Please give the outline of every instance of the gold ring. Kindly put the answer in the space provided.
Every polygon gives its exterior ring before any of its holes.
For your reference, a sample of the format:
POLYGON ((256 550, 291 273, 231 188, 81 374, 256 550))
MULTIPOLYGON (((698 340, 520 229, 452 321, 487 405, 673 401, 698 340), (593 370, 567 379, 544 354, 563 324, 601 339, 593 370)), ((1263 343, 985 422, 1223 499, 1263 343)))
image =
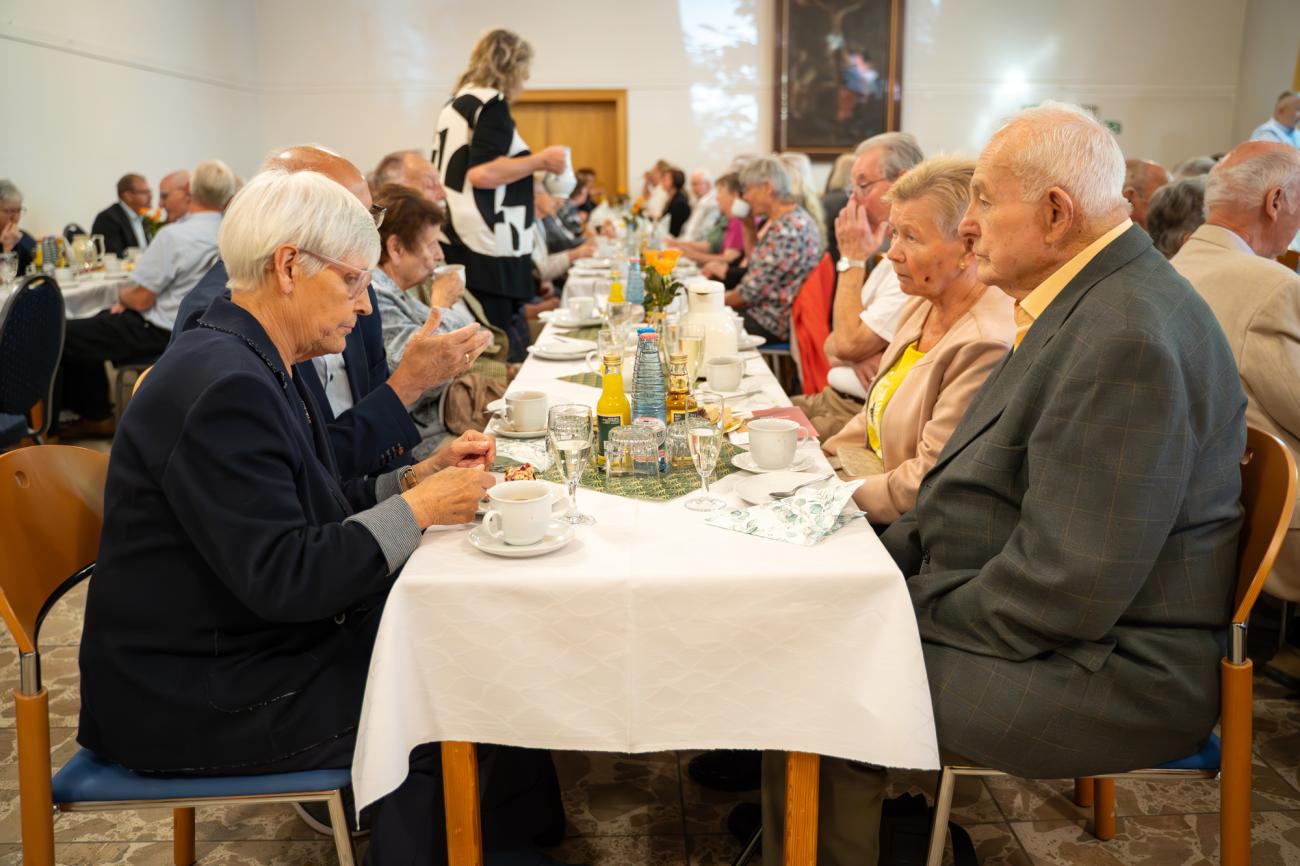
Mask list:
POLYGON ((468 352, 464 353, 464 363, 467 365, 471 364, 470 363, 470 359, 468 353, 466 353, 468 352))

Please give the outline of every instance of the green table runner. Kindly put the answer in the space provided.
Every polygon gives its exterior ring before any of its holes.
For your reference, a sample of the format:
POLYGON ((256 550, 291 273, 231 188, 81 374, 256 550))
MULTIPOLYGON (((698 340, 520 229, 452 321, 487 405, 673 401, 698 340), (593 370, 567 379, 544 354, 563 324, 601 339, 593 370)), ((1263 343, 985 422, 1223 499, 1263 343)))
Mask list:
POLYGON ((571 382, 599 389, 602 388, 602 376, 593 372, 581 373, 557 377, 561 381, 571 382))
MULTIPOLYGON (((623 497, 662 502, 676 499, 700 489, 699 475, 692 469, 671 470, 665 475, 655 478, 644 476, 629 476, 607 479, 603 467, 589 465, 579 480, 580 487, 623 497)), ((710 485, 738 470, 731 463, 732 456, 743 451, 726 440, 722 446, 716 468, 710 479, 710 485)), ((503 471, 511 466, 518 465, 518 461, 505 457, 499 457, 493 467, 494 471, 503 471)), ((557 469, 553 467, 541 475, 545 480, 563 484, 557 469)))

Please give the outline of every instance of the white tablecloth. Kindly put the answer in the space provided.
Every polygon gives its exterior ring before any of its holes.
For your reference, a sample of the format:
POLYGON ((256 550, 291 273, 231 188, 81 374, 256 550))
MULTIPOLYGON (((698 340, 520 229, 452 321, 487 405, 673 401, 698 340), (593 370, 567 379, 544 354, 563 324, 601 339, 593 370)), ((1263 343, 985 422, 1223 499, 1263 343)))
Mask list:
POLYGON ((112 307, 118 300, 118 295, 121 288, 131 284, 130 273, 118 274, 94 274, 84 277, 63 279, 58 282, 64 299, 66 319, 92 317, 101 310, 112 307))
MULTIPOLYGON (((928 686, 912 607, 900 573, 865 520, 855 522, 812 548, 757 538, 709 526, 680 500, 659 504, 580 490, 577 503, 598 520, 561 551, 533 559, 505 560, 482 554, 469 545, 464 528, 430 529, 388 597, 372 658, 353 764, 353 781, 358 809, 395 789, 407 775, 410 749, 427 742, 470 741, 531 747, 626 752, 718 747, 795 750, 850 758, 890 767, 936 769, 939 762, 928 686)), ((594 404, 598 390, 554 379, 586 370, 586 363, 528 360, 512 388, 544 388, 555 402, 570 400, 594 404)), ((761 359, 749 361, 747 375, 764 377, 770 403, 789 404, 761 359)), ((719 481, 715 490, 740 506, 732 488, 743 472, 719 481)))

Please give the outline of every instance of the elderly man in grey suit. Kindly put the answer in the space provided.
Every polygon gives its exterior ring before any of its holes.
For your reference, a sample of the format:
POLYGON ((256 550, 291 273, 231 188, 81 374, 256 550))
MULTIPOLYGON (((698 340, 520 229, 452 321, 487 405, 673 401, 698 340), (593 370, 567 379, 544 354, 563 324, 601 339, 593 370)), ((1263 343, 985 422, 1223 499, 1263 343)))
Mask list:
MULTIPOLYGON (((1300 454, 1300 275, 1276 261, 1300 227, 1300 150, 1277 142, 1252 141, 1235 148, 1210 172, 1206 192, 1207 221, 1193 233, 1171 263, 1207 301, 1227 335, 1248 399, 1248 422, 1281 437, 1295 454, 1300 454)), ((1294 517, 1285 542, 1265 588, 1271 594, 1287 600, 1300 601, 1300 517, 1294 517)))
MULTIPOLYGON (((1076 107, 1050 103, 1020 114, 995 134, 978 161, 962 231, 972 239, 980 280, 1016 298, 1017 346, 978 393, 920 488, 916 507, 881 537, 908 581, 923 646, 941 749, 966 760, 1025 777, 1068 777, 1135 769, 1194 753, 1218 720, 1218 667, 1228 620, 1241 515, 1239 465, 1245 442, 1245 400, 1227 342, 1208 306, 1131 221, 1123 195, 1124 157, 1110 132, 1076 107)), ((859 863, 874 863, 876 836, 865 838, 870 816, 861 815, 859 863)), ((850 863, 842 848, 818 864, 850 863)), ((821 826, 837 844, 850 829, 821 826)), ((765 861, 780 838, 765 834, 765 861)), ((857 789, 869 788, 871 774, 863 772, 857 789)))

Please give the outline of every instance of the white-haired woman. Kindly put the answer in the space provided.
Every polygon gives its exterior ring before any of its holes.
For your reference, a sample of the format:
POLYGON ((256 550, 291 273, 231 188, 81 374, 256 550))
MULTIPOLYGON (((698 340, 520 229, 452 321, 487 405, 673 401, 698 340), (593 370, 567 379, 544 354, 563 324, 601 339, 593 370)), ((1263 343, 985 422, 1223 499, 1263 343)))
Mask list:
MULTIPOLYGON (((370 309, 367 289, 380 249, 371 213, 344 187, 314 172, 267 171, 253 179, 232 202, 220 232, 220 250, 230 276, 231 299, 221 298, 163 354, 133 400, 115 439, 105 494, 105 518, 95 577, 89 591, 81 656, 82 696, 79 742, 106 760, 140 772, 193 775, 255 774, 349 766, 372 644, 384 598, 426 526, 468 522, 493 477, 484 470, 494 457, 494 441, 482 434, 467 434, 418 465, 372 479, 338 479, 326 429, 311 394, 292 373, 294 363, 343 349, 345 336, 370 309)), ((410 853, 412 837, 400 804, 427 797, 437 758, 428 758, 374 815, 373 862, 433 862, 434 850, 410 853)))
POLYGON ((510 335, 510 361, 524 361, 527 328, 522 319, 522 305, 534 295, 532 267, 534 209, 531 176, 538 171, 563 172, 567 159, 566 148, 554 145, 534 154, 519 135, 508 104, 520 95, 529 76, 534 51, 530 43, 511 31, 495 28, 484 35, 472 49, 469 63, 452 98, 439 114, 432 155, 447 193, 446 259, 466 267, 466 278, 489 321, 510 335))
POLYGON ((811 158, 806 153, 786 151, 778 155, 790 176, 792 189, 795 199, 809 214, 817 225, 825 247, 827 239, 827 230, 826 217, 821 198, 817 193, 811 158))
POLYGON ((727 303, 741 311, 748 331, 771 342, 784 342, 789 339, 791 304, 802 283, 817 265, 823 252, 821 235, 814 220, 797 202, 788 172, 779 158, 767 156, 751 160, 740 173, 743 196, 754 216, 764 218, 748 268, 737 287, 727 293, 727 303))
POLYGON ((977 260, 968 243, 959 236, 958 226, 969 203, 974 161, 959 158, 937 157, 921 162, 896 182, 886 195, 893 235, 887 256, 909 301, 903 306, 894 338, 883 354, 880 371, 869 388, 865 409, 822 446, 832 456, 846 446, 866 449, 868 475, 854 494, 855 501, 873 524, 889 524, 914 506, 920 481, 934 463, 976 391, 1009 350, 1015 333, 1012 299, 997 288, 984 286, 976 276, 977 260))

